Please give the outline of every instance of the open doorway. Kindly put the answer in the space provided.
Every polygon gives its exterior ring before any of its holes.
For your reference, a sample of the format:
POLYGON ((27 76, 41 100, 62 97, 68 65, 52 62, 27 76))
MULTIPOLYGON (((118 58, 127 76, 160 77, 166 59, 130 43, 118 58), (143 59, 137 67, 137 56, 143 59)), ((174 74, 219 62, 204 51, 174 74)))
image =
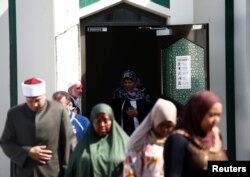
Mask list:
POLYGON ((180 105, 184 105, 189 96, 197 91, 209 88, 208 40, 208 24, 200 24, 196 25, 185 25, 165 26, 170 30, 170 34, 161 36, 157 35, 157 28, 123 26, 101 27, 93 27, 87 26, 85 30, 86 44, 86 106, 88 114, 93 105, 100 102, 110 103, 114 89, 120 84, 122 72, 127 69, 131 69, 135 71, 141 80, 143 84, 148 90, 151 96, 153 104, 158 97, 165 97, 174 101, 180 105), (177 70, 176 67, 176 57, 180 58, 186 57, 190 58, 190 74, 182 76, 188 78, 189 88, 178 88, 176 84, 180 77, 176 77, 177 70))
POLYGON ((121 3, 85 18, 81 20, 81 27, 82 71, 82 79, 84 86, 83 113, 88 116, 92 107, 99 102, 110 103, 115 88, 119 86, 121 78, 122 72, 127 69, 134 70, 150 93, 153 103, 160 97, 170 99, 182 106, 191 94, 198 90, 209 88, 208 37, 208 24, 186 25, 167 25, 167 19, 124 3, 121 3), (176 87, 177 80, 176 73, 176 57, 181 57, 188 56, 191 62, 189 82, 190 88, 180 89, 176 87), (168 33, 160 33, 164 31, 168 33))
POLYGON ((127 69, 131 69, 135 71, 142 83, 148 90, 151 96, 153 102, 161 95, 161 64, 159 52, 157 52, 157 40, 155 30, 146 30, 139 27, 131 26, 125 26, 93 27, 87 26, 85 30, 86 42, 86 111, 88 116, 92 107, 92 106, 101 102, 110 103, 114 89, 119 86, 121 78, 122 72, 127 69))

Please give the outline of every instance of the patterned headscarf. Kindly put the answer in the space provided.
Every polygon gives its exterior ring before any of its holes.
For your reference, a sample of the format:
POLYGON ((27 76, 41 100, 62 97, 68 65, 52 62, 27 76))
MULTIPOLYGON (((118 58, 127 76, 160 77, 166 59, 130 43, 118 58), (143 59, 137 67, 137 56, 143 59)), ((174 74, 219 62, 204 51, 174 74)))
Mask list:
POLYGON ((125 70, 122 76, 122 81, 126 79, 129 79, 135 82, 137 81, 137 77, 134 71, 130 70, 126 70, 126 72, 125 70))
POLYGON ((126 70, 122 75, 121 84, 121 86, 115 90, 113 98, 115 99, 120 98, 124 98, 130 100, 134 100, 145 99, 149 101, 149 96, 146 92, 146 90, 143 86, 142 88, 140 81, 136 75, 134 71, 130 70, 126 70), (129 79, 135 82, 135 86, 133 90, 131 91, 126 91, 123 87, 123 81, 127 79, 129 79))

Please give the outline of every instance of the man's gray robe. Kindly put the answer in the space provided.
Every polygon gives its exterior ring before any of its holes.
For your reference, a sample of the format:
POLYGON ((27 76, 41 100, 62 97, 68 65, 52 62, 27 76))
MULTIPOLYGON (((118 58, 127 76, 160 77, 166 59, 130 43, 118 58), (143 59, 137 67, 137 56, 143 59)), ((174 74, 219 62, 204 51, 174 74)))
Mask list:
POLYGON ((42 109, 35 113, 29 109, 26 103, 14 107, 9 110, 7 116, 6 124, 1 138, 0 143, 4 152, 11 160, 14 164, 13 172, 15 177, 63 177, 66 169, 70 155, 76 143, 76 138, 73 133, 72 126, 69 120, 69 115, 63 106, 53 101, 46 101, 46 102, 42 109), (29 157, 28 152, 31 146, 46 145, 48 149, 52 150, 52 159, 43 165, 29 157))

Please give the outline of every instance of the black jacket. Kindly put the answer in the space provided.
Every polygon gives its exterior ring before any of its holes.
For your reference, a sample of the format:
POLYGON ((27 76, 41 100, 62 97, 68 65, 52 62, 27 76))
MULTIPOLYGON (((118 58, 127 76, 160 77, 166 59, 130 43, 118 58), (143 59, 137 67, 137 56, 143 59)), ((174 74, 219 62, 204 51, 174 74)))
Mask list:
MULTIPOLYGON (((133 132, 135 129, 134 121, 133 118, 129 117, 126 112, 130 106, 131 107, 133 106, 130 104, 130 100, 122 98, 118 98, 116 99, 112 99, 112 101, 111 105, 113 109, 115 116, 116 121, 118 122, 121 127, 122 118, 123 120, 123 128, 126 133, 130 136, 133 132)), ((139 122, 139 124, 142 122, 150 110, 152 106, 152 104, 144 99, 140 99, 136 101, 138 114, 137 118, 139 122)))

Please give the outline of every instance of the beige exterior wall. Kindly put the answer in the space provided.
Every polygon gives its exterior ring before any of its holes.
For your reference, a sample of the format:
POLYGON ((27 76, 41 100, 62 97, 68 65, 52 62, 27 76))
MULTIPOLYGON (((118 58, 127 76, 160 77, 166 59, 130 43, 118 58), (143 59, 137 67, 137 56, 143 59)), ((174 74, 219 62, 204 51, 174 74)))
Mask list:
MULTIPOLYGON (((249 48, 250 42, 250 35, 249 31, 250 27, 250 2, 247 0, 238 0, 234 2, 234 51, 235 91, 235 123, 236 133, 235 131, 236 139, 236 160, 250 160, 250 140, 248 135, 250 122, 250 108, 249 110, 250 102, 250 79, 249 74, 250 58, 250 52, 249 48)), ((216 0, 206 1, 194 0, 194 23, 206 22, 210 24, 209 42, 210 42, 209 48, 210 62, 210 77, 211 89, 216 91, 222 99, 224 106, 224 114, 220 125, 226 146, 226 138, 227 134, 226 125, 226 121, 227 117, 226 112, 226 90, 225 55, 225 0, 221 1, 216 0)))
POLYGON ((224 106, 223 115, 220 125, 219 125, 221 130, 224 142, 225 148, 227 148, 226 115, 226 84, 225 61, 225 1, 223 0, 220 1, 216 0, 205 1, 205 0, 199 1, 201 0, 194 0, 194 23, 209 23, 209 50, 210 84, 210 89, 216 92, 220 97, 224 106))
POLYGON ((36 0, 32 1, 28 0, 24 0, 20 1, 16 1, 16 20, 17 42, 17 59, 18 81, 18 103, 24 101, 23 95, 21 94, 21 90, 20 83, 25 79, 33 76, 43 78, 46 82, 48 96, 50 96, 52 91, 55 89, 55 47, 54 26, 53 1, 49 0, 40 1, 36 0))
MULTIPOLYGON (((42 78, 46 81, 47 91, 47 97, 50 99, 54 91, 65 85, 66 79, 63 84, 62 78, 66 78, 65 75, 74 78, 80 76, 79 57, 79 33, 78 0, 46 0, 42 1, 34 0, 23 0, 21 1, 16 1, 16 24, 17 46, 17 69, 18 73, 17 77, 18 83, 18 104, 24 101, 21 91, 21 82, 25 79, 33 76, 42 78), (75 63, 67 70, 61 70, 58 68, 59 64, 57 64, 64 59, 66 59, 64 65, 68 66, 68 63, 75 63)), ((7 111, 10 106, 10 83, 9 74, 10 70, 9 65, 9 33, 8 0, 0 0, 0 36, 1 40, 0 45, 0 78, 2 85, 1 84, 0 101, 0 133, 2 133, 6 118, 7 111)), ((3 153, 1 148, 0 153, 0 159, 1 163, 0 170, 0 176, 6 177, 10 176, 10 163, 7 157, 3 153)))
POLYGON ((170 0, 170 13, 169 24, 192 24, 194 21, 194 4, 193 0, 170 0))
POLYGON ((80 47, 79 24, 79 0, 54 0, 54 17, 55 37, 56 55, 55 59, 56 63, 56 90, 65 90, 68 82, 73 79, 81 79, 81 70, 80 47))
POLYGON ((250 52, 249 48, 250 44, 250 4, 249 0, 237 0, 237 3, 235 0, 234 5, 235 15, 234 19, 235 45, 234 53, 235 59, 234 70, 235 68, 235 96, 236 116, 235 120, 236 128, 236 152, 237 160, 250 160, 250 141, 249 137, 250 117, 250 108, 249 110, 250 104, 250 73, 249 69, 250 63, 250 52))
MULTIPOLYGON (((0 78, 1 83, 0 102, 0 133, 1 133, 4 126, 5 118, 6 113, 9 108, 10 102, 10 92, 9 87, 10 81, 9 83, 10 78, 9 73, 9 37, 8 35, 9 31, 8 22, 9 18, 8 11, 8 1, 6 0, 0 0, 0 40, 1 38, 0 47, 0 73, 1 71, 0 78)), ((1 177, 8 176, 9 172, 8 170, 10 165, 8 158, 4 155, 1 149, 0 150, 0 163, 1 161, 0 170, 0 175, 1 177)))
MULTIPOLYGON (((24 101, 21 91, 20 85, 21 81, 28 77, 36 76, 45 79, 47 84, 48 97, 51 98, 52 93, 56 90, 65 88, 67 80, 71 78, 80 78, 82 73, 81 68, 79 35, 79 21, 78 0, 53 0, 35 1, 24 0, 16 2, 17 50, 18 90, 18 104, 24 101)), ((209 23, 210 27, 209 42, 210 70, 210 83, 211 89, 215 91, 221 97, 223 104, 226 105, 225 60, 225 0, 171 0, 169 13, 170 15, 169 24, 209 23)), ((250 160, 250 141, 247 136, 250 123, 250 89, 249 65, 250 67, 250 50, 248 50, 250 34, 249 35, 250 21, 250 2, 246 0, 239 0, 235 5, 235 67, 236 123, 236 135, 237 159, 242 160, 250 160)), ((10 107, 9 52, 9 31, 8 0, 0 0, 0 70, 1 89, 0 96, 0 133, 2 133, 7 111, 10 107)), ((9 161, 0 149, 0 176, 9 176, 9 161)), ((224 106, 224 113, 221 125, 222 134, 226 144, 226 107, 224 106)))

